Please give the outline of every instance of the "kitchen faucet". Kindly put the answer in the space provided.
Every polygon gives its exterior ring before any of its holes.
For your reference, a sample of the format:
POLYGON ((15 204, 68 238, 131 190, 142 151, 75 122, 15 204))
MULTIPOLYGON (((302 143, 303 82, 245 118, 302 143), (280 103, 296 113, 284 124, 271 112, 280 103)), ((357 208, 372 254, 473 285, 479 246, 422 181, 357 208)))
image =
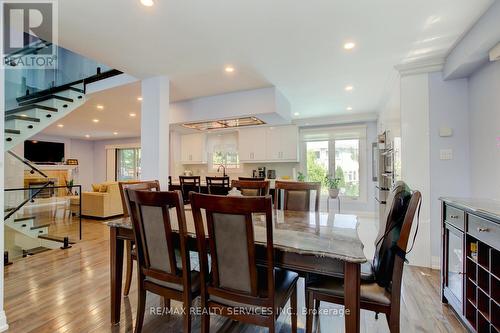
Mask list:
POLYGON ((223 170, 223 177, 226 177, 226 167, 222 164, 221 163, 218 167, 217 172, 220 172, 221 167, 223 170))

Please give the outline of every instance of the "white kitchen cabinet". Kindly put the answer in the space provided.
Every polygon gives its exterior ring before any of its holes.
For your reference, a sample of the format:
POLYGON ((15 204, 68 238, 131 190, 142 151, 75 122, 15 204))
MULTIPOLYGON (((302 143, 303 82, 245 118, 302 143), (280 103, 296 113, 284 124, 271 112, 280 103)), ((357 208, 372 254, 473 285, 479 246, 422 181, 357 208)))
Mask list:
POLYGON ((198 133, 194 134, 187 134, 181 136, 181 164, 203 164, 207 163, 206 138, 206 134, 202 133, 198 133))
POLYGON ((299 144, 298 135, 298 128, 295 126, 279 126, 275 127, 266 127, 266 160, 273 162, 298 162, 298 148, 299 144))
POLYGON ((238 148, 239 159, 241 163, 246 163, 259 162, 266 161, 266 127, 254 127, 250 128, 243 128, 239 129, 238 148))

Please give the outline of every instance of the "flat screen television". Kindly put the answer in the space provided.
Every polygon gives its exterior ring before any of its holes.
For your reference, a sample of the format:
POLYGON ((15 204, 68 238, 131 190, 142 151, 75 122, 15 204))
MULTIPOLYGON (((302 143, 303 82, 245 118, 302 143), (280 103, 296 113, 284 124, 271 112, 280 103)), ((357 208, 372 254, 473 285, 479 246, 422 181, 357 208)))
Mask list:
POLYGON ((61 162, 64 158, 64 143, 50 142, 31 140, 26 140, 24 143, 24 157, 29 160, 35 163, 40 164, 48 164, 61 162))

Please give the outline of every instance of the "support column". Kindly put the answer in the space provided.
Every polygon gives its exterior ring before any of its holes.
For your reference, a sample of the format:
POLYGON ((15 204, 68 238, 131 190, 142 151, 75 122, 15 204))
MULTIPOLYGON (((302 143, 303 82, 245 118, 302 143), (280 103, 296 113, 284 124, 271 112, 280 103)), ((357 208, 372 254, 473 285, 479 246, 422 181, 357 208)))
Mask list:
POLYGON ((160 181, 161 188, 166 190, 168 185, 169 165, 169 79, 164 76, 149 78, 142 81, 142 94, 141 123, 141 180, 152 180, 156 179, 160 181))

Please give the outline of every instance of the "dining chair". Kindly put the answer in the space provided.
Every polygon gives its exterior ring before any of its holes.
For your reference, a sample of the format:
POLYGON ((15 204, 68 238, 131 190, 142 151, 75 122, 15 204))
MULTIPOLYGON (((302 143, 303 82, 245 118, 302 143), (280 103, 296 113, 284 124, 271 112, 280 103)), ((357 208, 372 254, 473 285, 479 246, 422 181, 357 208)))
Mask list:
MULTIPOLYGON (((390 228, 384 233, 378 255, 381 262, 374 265, 374 281, 361 280, 360 289, 360 307, 365 310, 385 313, 391 333, 400 333, 400 303, 402 279, 405 259, 408 252, 408 241, 416 214, 417 222, 421 201, 421 194, 418 190, 411 194, 409 202, 405 204, 405 200, 395 200, 394 204, 398 206, 397 210, 404 210, 402 224, 398 222, 399 218, 395 217, 390 224, 390 228), (386 264, 381 264, 382 260, 386 264)), ((324 301, 337 304, 344 304, 344 278, 334 278, 322 277, 306 281, 306 333, 311 333, 313 321, 312 314, 312 307, 319 309, 320 301, 324 301)))
POLYGON ((270 332, 275 332, 276 320, 290 298, 291 308, 291 320, 292 332, 297 333, 297 286, 298 274, 293 272, 274 267, 272 200, 270 196, 260 197, 227 197, 190 193, 200 263, 202 316, 201 333, 208 333, 210 326, 210 313, 217 313, 232 319, 260 326, 268 327, 270 332), (265 266, 257 266, 256 249, 254 241, 254 230, 252 216, 255 212, 265 215, 266 237, 266 259, 265 266), (209 273, 207 252, 211 257, 211 273, 209 273), (207 226, 205 230, 204 219, 207 226))
POLYGON ((274 207, 277 209, 299 211, 310 211, 311 191, 315 191, 315 196, 314 211, 319 211, 319 206, 321 190, 321 182, 302 182, 280 181, 276 181, 275 186, 274 207))
POLYGON ((230 189, 229 185, 230 185, 228 176, 220 177, 211 177, 207 176, 206 178, 206 182, 209 194, 220 195, 227 195, 230 189))
POLYGON ((141 332, 144 318, 147 291, 162 296, 170 301, 172 299, 182 302, 183 306, 183 332, 187 333, 191 331, 191 310, 192 300, 200 294, 200 275, 196 270, 191 270, 189 252, 187 245, 187 233, 186 220, 182 196, 180 191, 165 192, 154 192, 126 189, 129 200, 137 252, 138 264, 138 297, 135 333, 141 332), (175 234, 172 227, 176 223, 178 227, 179 243, 180 248, 176 249, 175 234), (169 209, 175 209, 177 221, 173 221, 169 209), (175 254, 180 251, 180 258, 175 254))
POLYGON ((265 179, 265 177, 238 177, 238 180, 243 181, 264 181, 265 179))
POLYGON ((233 180, 231 183, 231 188, 235 187, 241 191, 242 196, 265 196, 269 194, 270 182, 264 180, 260 181, 250 180, 233 180))
POLYGON ((200 193, 201 191, 201 177, 199 176, 179 176, 180 185, 184 203, 187 204, 189 203, 189 192, 195 192, 200 193))
MULTIPOLYGON (((127 195, 125 189, 130 188, 135 190, 156 191, 160 191, 160 185, 158 180, 154 180, 152 181, 135 181, 119 182, 119 187, 123 210, 123 217, 129 217, 130 208, 129 207, 129 202, 125 195, 127 195)), ((134 245, 132 241, 125 241, 125 258, 127 265, 125 276, 125 281, 123 293, 124 296, 128 296, 130 289, 132 279, 133 269, 133 260, 137 259, 135 250, 133 249, 134 245)))

